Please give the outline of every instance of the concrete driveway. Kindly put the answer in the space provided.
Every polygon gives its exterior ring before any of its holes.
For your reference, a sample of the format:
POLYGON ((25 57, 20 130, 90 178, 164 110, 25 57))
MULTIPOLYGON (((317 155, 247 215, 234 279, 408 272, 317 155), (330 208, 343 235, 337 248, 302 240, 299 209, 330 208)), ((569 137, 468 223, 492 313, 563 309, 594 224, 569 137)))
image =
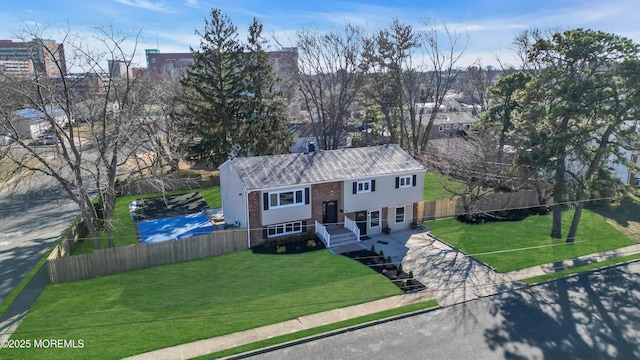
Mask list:
MULTIPOLYGON (((422 229, 393 231, 389 234, 372 235, 370 239, 361 241, 358 245, 367 250, 374 246, 377 253, 383 251, 385 257, 389 256, 396 265, 401 263, 405 272, 413 271, 414 277, 424 285, 433 298, 437 299, 440 306, 444 307, 491 295, 523 286, 522 282, 514 282, 512 278, 496 272, 491 268, 427 234, 430 229, 427 227, 422 229)), ((353 246, 343 250, 354 251, 353 246)))

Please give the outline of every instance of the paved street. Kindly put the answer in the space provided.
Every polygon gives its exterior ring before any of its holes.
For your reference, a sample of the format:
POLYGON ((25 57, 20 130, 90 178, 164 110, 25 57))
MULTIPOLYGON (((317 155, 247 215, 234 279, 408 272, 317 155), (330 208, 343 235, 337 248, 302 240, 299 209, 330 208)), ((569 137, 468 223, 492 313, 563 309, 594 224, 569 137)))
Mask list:
POLYGON ((387 359, 391 358, 410 359, 627 359, 640 358, 640 266, 637 262, 594 273, 590 273, 537 286, 452 306, 441 310, 365 328, 257 355, 254 359, 387 359))
POLYGON ((16 188, 0 192, 0 303, 30 270, 64 230, 75 218, 78 213, 76 206, 72 201, 67 200, 57 184, 51 179, 34 176, 30 180, 18 183, 16 188))

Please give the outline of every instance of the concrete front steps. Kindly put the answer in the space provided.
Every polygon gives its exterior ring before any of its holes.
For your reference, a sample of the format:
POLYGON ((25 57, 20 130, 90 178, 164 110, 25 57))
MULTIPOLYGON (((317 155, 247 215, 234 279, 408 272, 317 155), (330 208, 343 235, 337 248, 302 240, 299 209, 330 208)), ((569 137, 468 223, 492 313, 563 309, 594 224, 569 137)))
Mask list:
POLYGON ((347 229, 339 227, 339 228, 327 229, 330 235, 331 243, 329 248, 334 248, 350 244, 355 243, 359 240, 354 233, 347 229))

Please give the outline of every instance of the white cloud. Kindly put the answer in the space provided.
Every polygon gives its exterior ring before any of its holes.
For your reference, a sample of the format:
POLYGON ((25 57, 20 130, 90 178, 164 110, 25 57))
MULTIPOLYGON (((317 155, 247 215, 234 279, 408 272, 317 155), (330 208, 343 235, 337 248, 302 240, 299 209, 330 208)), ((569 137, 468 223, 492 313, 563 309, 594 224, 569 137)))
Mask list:
POLYGON ((154 2, 146 0, 114 0, 119 3, 126 5, 140 8, 153 11, 162 12, 173 12, 173 10, 163 2, 154 2))

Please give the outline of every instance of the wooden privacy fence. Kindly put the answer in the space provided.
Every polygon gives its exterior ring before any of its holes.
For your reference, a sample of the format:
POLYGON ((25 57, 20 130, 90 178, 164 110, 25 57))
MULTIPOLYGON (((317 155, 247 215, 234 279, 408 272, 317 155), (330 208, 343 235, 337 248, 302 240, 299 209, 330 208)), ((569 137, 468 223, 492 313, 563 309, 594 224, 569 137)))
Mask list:
POLYGON ((168 178, 158 179, 126 180, 119 183, 116 188, 116 191, 122 196, 157 193, 157 192, 178 190, 191 189, 206 188, 220 185, 220 175, 212 175, 205 178, 199 177, 168 178))
POLYGON ((59 256, 58 251, 54 250, 48 258, 49 282, 55 284, 92 278, 152 267, 200 259, 247 249, 248 241, 246 229, 235 229, 218 231, 205 235, 179 240, 173 240, 155 243, 131 245, 127 246, 95 250, 91 253, 65 257, 59 256))
MULTIPOLYGON (((520 209, 539 205, 537 192, 531 190, 508 193, 496 193, 483 196, 479 201, 474 204, 474 210, 482 212, 485 211, 494 211, 510 209, 520 209)), ((451 199, 446 198, 418 203, 418 220, 424 221, 452 217, 465 213, 462 200, 458 196, 451 199)))

